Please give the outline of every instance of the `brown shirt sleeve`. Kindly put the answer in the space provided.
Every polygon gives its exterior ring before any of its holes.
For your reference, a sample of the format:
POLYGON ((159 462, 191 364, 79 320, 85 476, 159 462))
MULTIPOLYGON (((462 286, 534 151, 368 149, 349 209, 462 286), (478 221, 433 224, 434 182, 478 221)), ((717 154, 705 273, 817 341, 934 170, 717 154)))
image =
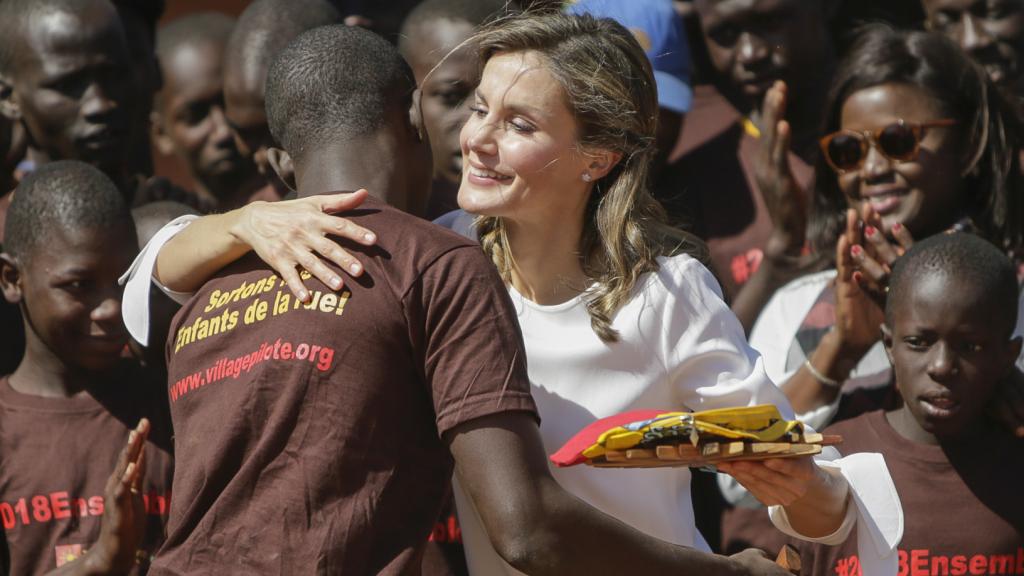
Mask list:
POLYGON ((539 419, 531 396, 521 332, 507 290, 493 266, 476 246, 463 246, 445 252, 432 263, 410 287, 403 299, 414 350, 421 357, 425 380, 432 396, 438 432, 442 434, 460 424, 479 417, 510 411, 527 411, 539 419))

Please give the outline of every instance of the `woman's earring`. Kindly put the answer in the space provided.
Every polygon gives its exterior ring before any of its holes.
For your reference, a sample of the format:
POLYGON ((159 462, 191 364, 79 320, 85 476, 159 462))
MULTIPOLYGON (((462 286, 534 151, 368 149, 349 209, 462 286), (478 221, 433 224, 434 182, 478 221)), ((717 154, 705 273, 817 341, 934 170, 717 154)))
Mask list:
POLYGON ((590 182, 592 181, 592 177, 590 173, 585 171, 582 175, 582 180, 585 182, 590 182))

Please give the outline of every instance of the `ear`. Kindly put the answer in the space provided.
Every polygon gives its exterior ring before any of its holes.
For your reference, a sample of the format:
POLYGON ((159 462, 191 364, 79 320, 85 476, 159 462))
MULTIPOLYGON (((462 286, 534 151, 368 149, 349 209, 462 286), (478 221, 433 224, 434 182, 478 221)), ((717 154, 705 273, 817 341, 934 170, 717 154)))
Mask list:
POLYGON ((169 156, 174 154, 174 147, 173 142, 165 130, 161 113, 153 109, 150 115, 151 135, 153 143, 162 155, 169 156))
POLYGON ((6 75, 0 75, 0 114, 13 121, 19 121, 21 118, 20 107, 14 94, 13 83, 10 77, 6 75))
POLYGON ((883 323, 880 326, 882 336, 882 340, 889 362, 894 365, 892 353, 893 339, 891 329, 883 323))
POLYGON ((281 180, 291 191, 296 191, 297 187, 295 177, 294 165, 292 159, 288 153, 282 149, 273 147, 268 147, 266 153, 268 161, 275 172, 281 180))
POLYGON ((585 171, 596 181, 605 176, 615 167, 622 157, 622 153, 602 149, 589 151, 584 155, 588 161, 585 171))
POLYGON ((9 303, 14 304, 20 303, 22 299, 21 276, 20 266, 15 258, 7 253, 0 253, 0 288, 3 291, 4 297, 9 303))
POLYGON ((410 123, 416 132, 420 142, 425 141, 425 130, 423 122, 423 117, 421 105, 421 100, 422 94, 421 89, 417 88, 412 92, 412 100, 409 112, 409 119, 410 123))

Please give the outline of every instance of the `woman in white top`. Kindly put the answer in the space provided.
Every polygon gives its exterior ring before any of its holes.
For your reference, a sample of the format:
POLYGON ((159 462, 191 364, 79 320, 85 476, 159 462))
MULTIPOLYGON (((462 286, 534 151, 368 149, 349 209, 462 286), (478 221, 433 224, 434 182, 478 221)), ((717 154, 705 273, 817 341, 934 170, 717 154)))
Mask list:
MULTIPOLYGON (((532 388, 542 420, 541 433, 549 453, 593 420, 639 407, 678 410, 772 403, 791 419, 789 403, 767 377, 757 354, 747 345, 740 325, 723 301, 716 281, 700 262, 687 254, 670 255, 681 242, 668 240, 660 208, 646 189, 657 119, 657 98, 650 64, 636 39, 615 21, 584 16, 510 17, 483 30, 475 39, 484 67, 471 118, 462 130, 464 169, 458 204, 468 211, 483 215, 478 224, 481 242, 507 283, 524 333, 532 388)), ((821 466, 806 458, 724 467, 772 509, 773 519, 780 528, 831 543, 844 540, 855 523, 859 536, 883 574, 895 573, 902 512, 880 457, 865 457, 821 466)), ((605 470, 582 468, 553 469, 556 479, 571 492, 609 514, 665 541, 708 549, 694 526, 689 469, 605 470)), ((497 557, 466 499, 461 497, 460 516, 471 569, 483 575, 512 570, 497 557)), ((283 237, 289 224, 281 222, 271 236, 283 237)), ((286 210, 285 205, 248 208, 261 211, 286 210)), ((174 259, 196 257, 181 250, 174 259)))

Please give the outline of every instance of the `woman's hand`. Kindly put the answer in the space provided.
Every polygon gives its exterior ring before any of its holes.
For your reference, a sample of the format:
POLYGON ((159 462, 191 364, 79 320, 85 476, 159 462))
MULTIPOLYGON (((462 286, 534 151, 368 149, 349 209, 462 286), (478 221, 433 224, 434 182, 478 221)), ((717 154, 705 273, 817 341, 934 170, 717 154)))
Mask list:
POLYGON ((301 280, 297 267, 301 267, 334 290, 340 289, 344 283, 341 277, 327 266, 322 259, 329 260, 356 278, 364 271, 357 259, 328 236, 340 236, 366 246, 372 246, 377 240, 374 233, 346 219, 332 214, 356 208, 369 194, 362 189, 350 194, 337 194, 314 196, 294 200, 269 203, 257 202, 246 206, 230 231, 237 239, 250 247, 285 280, 291 291, 300 301, 307 302, 311 296, 301 280))
POLYGON ((145 462, 144 445, 150 429, 148 419, 142 419, 134 430, 130 432, 128 440, 120 455, 114 470, 108 479, 105 490, 104 507, 99 538, 96 544, 83 559, 90 568, 88 572, 121 574, 129 572, 138 560, 136 556, 145 529, 145 510, 141 492, 145 462))
POLYGON ((790 148, 791 128, 784 119, 786 104, 786 84, 778 80, 766 94, 762 109, 763 117, 759 147, 754 163, 754 176, 773 223, 774 228, 765 250, 766 257, 799 256, 805 244, 807 221, 807 196, 794 177, 788 158, 790 148))
POLYGON ((834 532, 841 526, 845 516, 849 487, 842 475, 833 475, 826 472, 814 462, 811 456, 788 458, 775 458, 759 461, 722 462, 716 464, 717 469, 732 476, 765 506, 783 506, 791 525, 799 534, 814 538, 825 536, 834 532))
MULTIPOLYGON (((863 224, 863 232, 861 236, 859 222, 857 227, 856 242, 851 243, 852 257, 859 272, 856 281, 880 306, 884 307, 888 286, 888 279, 896 260, 904 254, 914 243, 913 237, 905 227, 898 223, 892 226, 890 233, 895 242, 891 241, 882 231, 881 217, 867 204, 862 210, 860 219, 863 224)), ((847 234, 849 235, 850 225, 848 216, 847 234)))
POLYGON ((849 209, 846 215, 846 230, 837 243, 836 252, 837 275, 835 282, 836 316, 834 327, 835 335, 843 349, 849 352, 846 356, 859 359, 880 339, 880 326, 884 321, 884 311, 877 301, 864 288, 860 280, 864 273, 855 269, 857 257, 862 261, 868 260, 860 243, 860 221, 855 210, 849 209))

